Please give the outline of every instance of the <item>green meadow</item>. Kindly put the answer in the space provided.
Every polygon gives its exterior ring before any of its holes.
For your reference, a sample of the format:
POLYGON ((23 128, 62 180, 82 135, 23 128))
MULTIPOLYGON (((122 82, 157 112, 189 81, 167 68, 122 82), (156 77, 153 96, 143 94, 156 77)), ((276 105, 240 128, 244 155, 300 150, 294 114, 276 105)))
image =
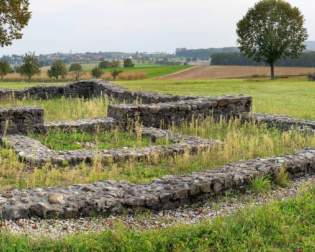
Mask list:
MULTIPOLYGON (((182 70, 189 68, 191 66, 177 65, 165 65, 145 64, 137 64, 133 67, 125 68, 121 67, 115 68, 109 68, 103 69, 105 73, 108 72, 108 73, 115 69, 121 70, 125 73, 131 73, 140 72, 144 73, 146 78, 153 78, 161 76, 166 75, 182 70)), ((84 71, 88 72, 98 65, 99 64, 84 64, 83 67, 84 71)))

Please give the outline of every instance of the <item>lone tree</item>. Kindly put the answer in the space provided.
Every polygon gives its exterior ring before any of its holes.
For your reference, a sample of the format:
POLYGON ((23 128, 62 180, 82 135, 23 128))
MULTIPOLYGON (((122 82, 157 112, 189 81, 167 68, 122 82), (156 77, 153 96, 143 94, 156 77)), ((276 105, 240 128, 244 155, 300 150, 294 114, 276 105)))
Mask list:
POLYGON ((79 80, 80 77, 83 70, 82 65, 78 63, 74 63, 70 65, 69 72, 73 72, 75 73, 75 77, 76 81, 79 80))
POLYGON ((248 57, 253 59, 258 62, 264 62, 270 65, 271 71, 271 79, 275 78, 274 68, 276 61, 285 58, 297 58, 305 49, 305 42, 308 37, 307 31, 304 26, 304 18, 299 9, 282 0, 262 0, 250 9, 246 15, 237 25, 238 42, 241 53, 248 57))
POLYGON ((2 47, 11 45, 13 40, 20 39, 22 38, 22 32, 21 34, 22 29, 26 27, 31 17, 31 13, 29 10, 29 0, 1 0, 0 3, 0 46, 2 47))
POLYGON ((55 60, 52 64, 49 70, 48 71, 48 76, 51 78, 55 78, 57 81, 61 75, 61 78, 64 79, 67 74, 67 68, 65 64, 60 60, 55 60))
POLYGON ((4 77, 5 76, 12 71, 12 69, 10 65, 6 60, 2 59, 1 61, 0 59, 0 76, 2 81, 4 77))
POLYGON ((94 78, 99 78, 103 75, 103 71, 98 67, 96 67, 92 69, 91 73, 94 78))
POLYGON ((23 76, 27 76, 29 81, 31 81, 31 79, 35 74, 39 74, 40 72, 40 65, 38 59, 33 52, 29 54, 26 54, 23 58, 23 64, 18 68, 18 72, 23 76))

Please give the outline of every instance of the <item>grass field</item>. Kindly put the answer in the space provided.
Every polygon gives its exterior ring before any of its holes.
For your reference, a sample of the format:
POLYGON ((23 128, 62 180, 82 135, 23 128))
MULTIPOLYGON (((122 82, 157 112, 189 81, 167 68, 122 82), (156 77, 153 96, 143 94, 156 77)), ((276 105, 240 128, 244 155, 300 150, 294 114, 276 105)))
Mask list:
POLYGON ((135 81, 125 82, 119 81, 120 84, 133 90, 152 91, 175 94, 188 95, 214 96, 221 95, 230 95, 241 94, 253 96, 254 100, 254 111, 275 114, 289 115, 298 118, 315 119, 315 83, 313 82, 307 81, 305 77, 299 78, 279 79, 275 81, 272 81, 264 79, 234 79, 212 80, 188 81, 176 81, 172 80, 166 81, 157 80, 135 81))
MULTIPOLYGON (((135 65, 135 67, 129 68, 125 68, 121 67, 117 69, 124 71, 126 73, 130 73, 141 72, 145 74, 146 78, 153 78, 162 76, 170 74, 189 68, 191 66, 175 65, 164 65, 144 64, 138 64, 140 65, 135 65)), ((97 66, 97 64, 86 64, 88 65, 83 65, 84 70, 87 72, 91 71, 92 69, 93 68, 97 66)), ((108 68, 103 70, 106 72, 110 72, 115 68, 108 68)))

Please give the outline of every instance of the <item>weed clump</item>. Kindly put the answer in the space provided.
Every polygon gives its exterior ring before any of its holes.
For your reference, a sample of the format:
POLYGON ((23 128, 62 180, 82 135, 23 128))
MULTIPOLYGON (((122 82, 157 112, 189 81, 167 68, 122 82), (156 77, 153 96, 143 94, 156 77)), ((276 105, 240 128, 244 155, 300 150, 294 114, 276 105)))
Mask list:
POLYGON ((265 177, 257 177, 251 181, 250 187, 251 191, 257 194, 262 194, 266 193, 272 189, 272 183, 270 179, 271 178, 265 177))

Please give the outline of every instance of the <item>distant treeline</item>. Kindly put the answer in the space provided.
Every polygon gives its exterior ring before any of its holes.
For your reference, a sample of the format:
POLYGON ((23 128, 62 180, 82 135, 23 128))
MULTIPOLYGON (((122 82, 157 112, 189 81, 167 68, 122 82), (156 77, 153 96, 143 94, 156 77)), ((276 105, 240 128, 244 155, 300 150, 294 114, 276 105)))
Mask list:
MULTIPOLYGON (((245 57, 241 54, 237 52, 231 52, 227 53, 217 53, 212 55, 211 60, 211 64, 214 65, 237 65, 250 66, 265 65, 262 63, 258 63, 251 59, 249 59, 245 57)), ((315 67, 315 52, 304 52, 299 58, 295 59, 284 59, 276 63, 277 66, 282 66, 303 67, 315 67)))
POLYGON ((195 49, 177 48, 176 51, 176 57, 184 58, 188 59, 189 58, 191 59, 208 60, 213 56, 211 55, 218 53, 222 53, 239 52, 238 48, 234 47, 227 47, 225 48, 217 48, 199 49, 195 49))

